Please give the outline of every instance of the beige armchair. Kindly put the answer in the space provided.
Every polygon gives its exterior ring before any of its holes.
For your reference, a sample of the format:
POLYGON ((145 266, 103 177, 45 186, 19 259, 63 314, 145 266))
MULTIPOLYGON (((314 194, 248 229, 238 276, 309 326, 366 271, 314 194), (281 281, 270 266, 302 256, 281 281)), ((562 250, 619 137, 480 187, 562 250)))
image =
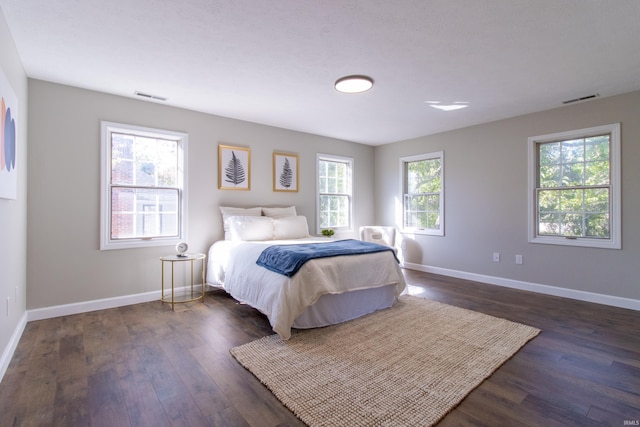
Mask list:
POLYGON ((393 248, 397 253, 396 242, 396 230, 394 227, 380 226, 363 226, 359 228, 360 236, 360 240, 365 241, 377 243, 389 246, 393 248))

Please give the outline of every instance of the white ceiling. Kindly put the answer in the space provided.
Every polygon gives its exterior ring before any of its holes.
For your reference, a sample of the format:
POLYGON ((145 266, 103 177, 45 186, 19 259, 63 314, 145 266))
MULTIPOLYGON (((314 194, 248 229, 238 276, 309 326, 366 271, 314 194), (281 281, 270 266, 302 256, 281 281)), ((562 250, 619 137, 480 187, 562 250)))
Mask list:
POLYGON ((163 104, 372 145, 387 143, 561 106, 563 101, 597 93, 603 97, 640 89, 640 0, 186 0, 0 0, 2 8, 28 77, 130 97, 137 91, 168 98, 163 104), (367 74, 375 80, 374 88, 362 94, 340 94, 333 87, 334 80, 347 74, 367 74), (430 107, 425 101, 468 102, 470 107, 446 113, 430 107))

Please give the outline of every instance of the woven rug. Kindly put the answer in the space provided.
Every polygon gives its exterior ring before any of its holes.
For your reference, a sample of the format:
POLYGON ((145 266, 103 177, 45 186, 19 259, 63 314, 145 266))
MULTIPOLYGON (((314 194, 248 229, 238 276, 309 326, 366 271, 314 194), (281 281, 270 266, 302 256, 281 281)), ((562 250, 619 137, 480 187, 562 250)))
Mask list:
POLYGON ((540 331, 535 328, 479 313, 411 296, 402 296, 393 307, 344 323, 323 328, 295 331, 291 339, 283 342, 278 335, 268 336, 230 350, 232 355, 274 393, 277 398, 308 426, 425 426, 435 424, 460 402, 469 393, 540 331))

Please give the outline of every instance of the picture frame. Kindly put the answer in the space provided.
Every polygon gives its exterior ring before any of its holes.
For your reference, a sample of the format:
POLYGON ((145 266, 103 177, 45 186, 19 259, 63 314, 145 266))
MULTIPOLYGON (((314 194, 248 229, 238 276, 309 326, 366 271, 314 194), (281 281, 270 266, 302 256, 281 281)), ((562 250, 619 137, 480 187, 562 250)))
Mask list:
POLYGON ((243 147, 224 145, 220 144, 218 147, 218 188, 222 190, 250 190, 251 166, 251 150, 247 147, 243 147))
POLYGON ((273 151, 273 192, 298 192, 298 161, 299 159, 297 154, 279 152, 273 151))

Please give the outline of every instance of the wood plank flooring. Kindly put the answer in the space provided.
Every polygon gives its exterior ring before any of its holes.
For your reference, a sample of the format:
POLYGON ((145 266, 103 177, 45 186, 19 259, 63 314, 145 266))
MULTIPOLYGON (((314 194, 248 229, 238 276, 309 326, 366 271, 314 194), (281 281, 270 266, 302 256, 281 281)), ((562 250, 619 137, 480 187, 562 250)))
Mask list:
MULTIPOLYGON (((237 303, 221 291, 208 292, 203 303, 178 304, 175 313, 158 301, 28 323, 0 387, 0 426, 299 426, 304 425, 228 353, 230 348, 272 333, 266 318, 252 308, 237 303)), ((614 426, 637 425, 640 420, 640 312, 575 301, 413 271, 404 270, 412 294, 541 328, 543 332, 501 367, 440 422, 439 426, 614 426)))

